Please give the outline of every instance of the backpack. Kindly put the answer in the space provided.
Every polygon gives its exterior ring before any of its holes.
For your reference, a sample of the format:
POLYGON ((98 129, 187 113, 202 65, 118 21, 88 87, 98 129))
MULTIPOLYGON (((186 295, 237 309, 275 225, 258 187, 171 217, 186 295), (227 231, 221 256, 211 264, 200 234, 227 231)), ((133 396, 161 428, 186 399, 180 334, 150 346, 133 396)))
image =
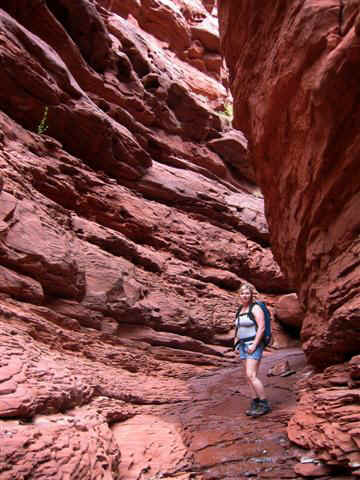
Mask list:
MULTIPOLYGON (((271 315, 269 310, 265 302, 259 301, 255 301, 250 307, 248 314, 250 318, 254 323, 257 330, 257 324, 252 310, 255 304, 260 306, 264 314, 264 321, 265 327, 264 334, 262 340, 264 343, 265 347, 269 345, 271 341, 272 336, 271 327, 271 315)), ((238 327, 236 327, 235 337, 236 339, 238 327)), ((240 308, 239 308, 236 314, 236 318, 237 318, 240 308)), ((234 348, 238 345, 239 341, 237 341, 234 348)))

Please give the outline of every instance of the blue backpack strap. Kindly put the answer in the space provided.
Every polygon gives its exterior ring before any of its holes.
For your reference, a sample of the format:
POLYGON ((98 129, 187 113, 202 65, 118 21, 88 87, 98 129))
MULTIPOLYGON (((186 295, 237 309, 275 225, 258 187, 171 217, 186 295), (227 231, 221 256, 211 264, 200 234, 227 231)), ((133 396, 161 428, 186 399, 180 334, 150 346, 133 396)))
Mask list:
MULTIPOLYGON (((271 315, 269 310, 264 302, 259 302, 255 301, 253 305, 252 303, 251 310, 256 303, 259 306, 263 312, 264 316, 264 332, 262 340, 264 343, 266 347, 271 341, 272 334, 271 333, 271 315)), ((255 316, 254 319, 255 321, 255 316)))

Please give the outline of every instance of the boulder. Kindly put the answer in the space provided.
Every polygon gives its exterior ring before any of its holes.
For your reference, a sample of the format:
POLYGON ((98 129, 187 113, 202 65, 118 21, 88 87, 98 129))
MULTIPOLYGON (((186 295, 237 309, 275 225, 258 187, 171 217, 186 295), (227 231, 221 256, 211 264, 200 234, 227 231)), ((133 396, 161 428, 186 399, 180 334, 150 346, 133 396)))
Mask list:
POLYGON ((221 137, 211 140, 208 143, 209 147, 220 155, 227 165, 234 169, 251 182, 255 183, 255 175, 248 152, 247 145, 247 140, 241 132, 236 130, 232 130, 222 134, 221 137))
POLYGON ((300 332, 304 316, 304 312, 300 305, 297 295, 293 292, 292 294, 284 295, 278 298, 275 309, 275 314, 277 318, 282 324, 287 325, 294 328, 300 332))

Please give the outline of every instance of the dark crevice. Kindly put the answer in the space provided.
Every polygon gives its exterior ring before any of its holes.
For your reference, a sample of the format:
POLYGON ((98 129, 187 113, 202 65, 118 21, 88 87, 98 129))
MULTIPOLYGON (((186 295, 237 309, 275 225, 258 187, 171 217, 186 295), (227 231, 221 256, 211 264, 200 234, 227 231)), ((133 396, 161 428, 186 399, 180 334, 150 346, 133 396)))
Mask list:
POLYGON ((344 36, 344 32, 343 32, 342 28, 344 21, 344 0, 339 0, 339 21, 339 34, 340 36, 344 36))
POLYGON ((293 325, 283 323, 281 320, 277 319, 281 325, 282 328, 285 334, 292 339, 299 340, 300 342, 300 327, 297 327, 293 325))
POLYGON ((56 2, 52 1, 48 1, 47 6, 51 12, 52 12, 55 17, 61 24, 67 32, 69 29, 69 13, 66 7, 56 2))
POLYGON ((123 54, 118 56, 117 63, 118 77, 121 82, 127 83, 133 80, 132 69, 132 67, 130 61, 126 55, 127 54, 123 54))
POLYGON ((147 61, 132 42, 128 39, 122 38, 123 50, 131 62, 132 66, 139 78, 142 78, 150 73, 151 69, 147 61))
POLYGON ((156 91, 160 86, 159 77, 155 74, 149 74, 143 78, 143 84, 145 89, 151 91, 156 91))
POLYGON ((150 68, 147 62, 137 49, 135 47, 131 47, 126 52, 139 78, 143 78, 145 76, 150 73, 150 68))
POLYGON ((341 278, 346 276, 352 272, 360 266, 360 260, 356 262, 349 265, 343 270, 338 274, 338 278, 341 278))

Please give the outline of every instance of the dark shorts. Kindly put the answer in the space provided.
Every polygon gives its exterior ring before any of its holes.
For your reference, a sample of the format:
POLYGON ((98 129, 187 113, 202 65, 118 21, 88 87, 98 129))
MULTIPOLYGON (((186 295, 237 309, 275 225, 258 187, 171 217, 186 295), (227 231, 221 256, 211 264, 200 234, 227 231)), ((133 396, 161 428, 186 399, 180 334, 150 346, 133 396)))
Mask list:
POLYGON ((260 360, 262 357, 264 346, 263 342, 260 342, 260 343, 254 352, 251 354, 248 353, 248 349, 251 342, 242 342, 244 343, 239 343, 239 344, 236 348, 236 349, 239 353, 240 357, 240 359, 251 359, 260 360))

